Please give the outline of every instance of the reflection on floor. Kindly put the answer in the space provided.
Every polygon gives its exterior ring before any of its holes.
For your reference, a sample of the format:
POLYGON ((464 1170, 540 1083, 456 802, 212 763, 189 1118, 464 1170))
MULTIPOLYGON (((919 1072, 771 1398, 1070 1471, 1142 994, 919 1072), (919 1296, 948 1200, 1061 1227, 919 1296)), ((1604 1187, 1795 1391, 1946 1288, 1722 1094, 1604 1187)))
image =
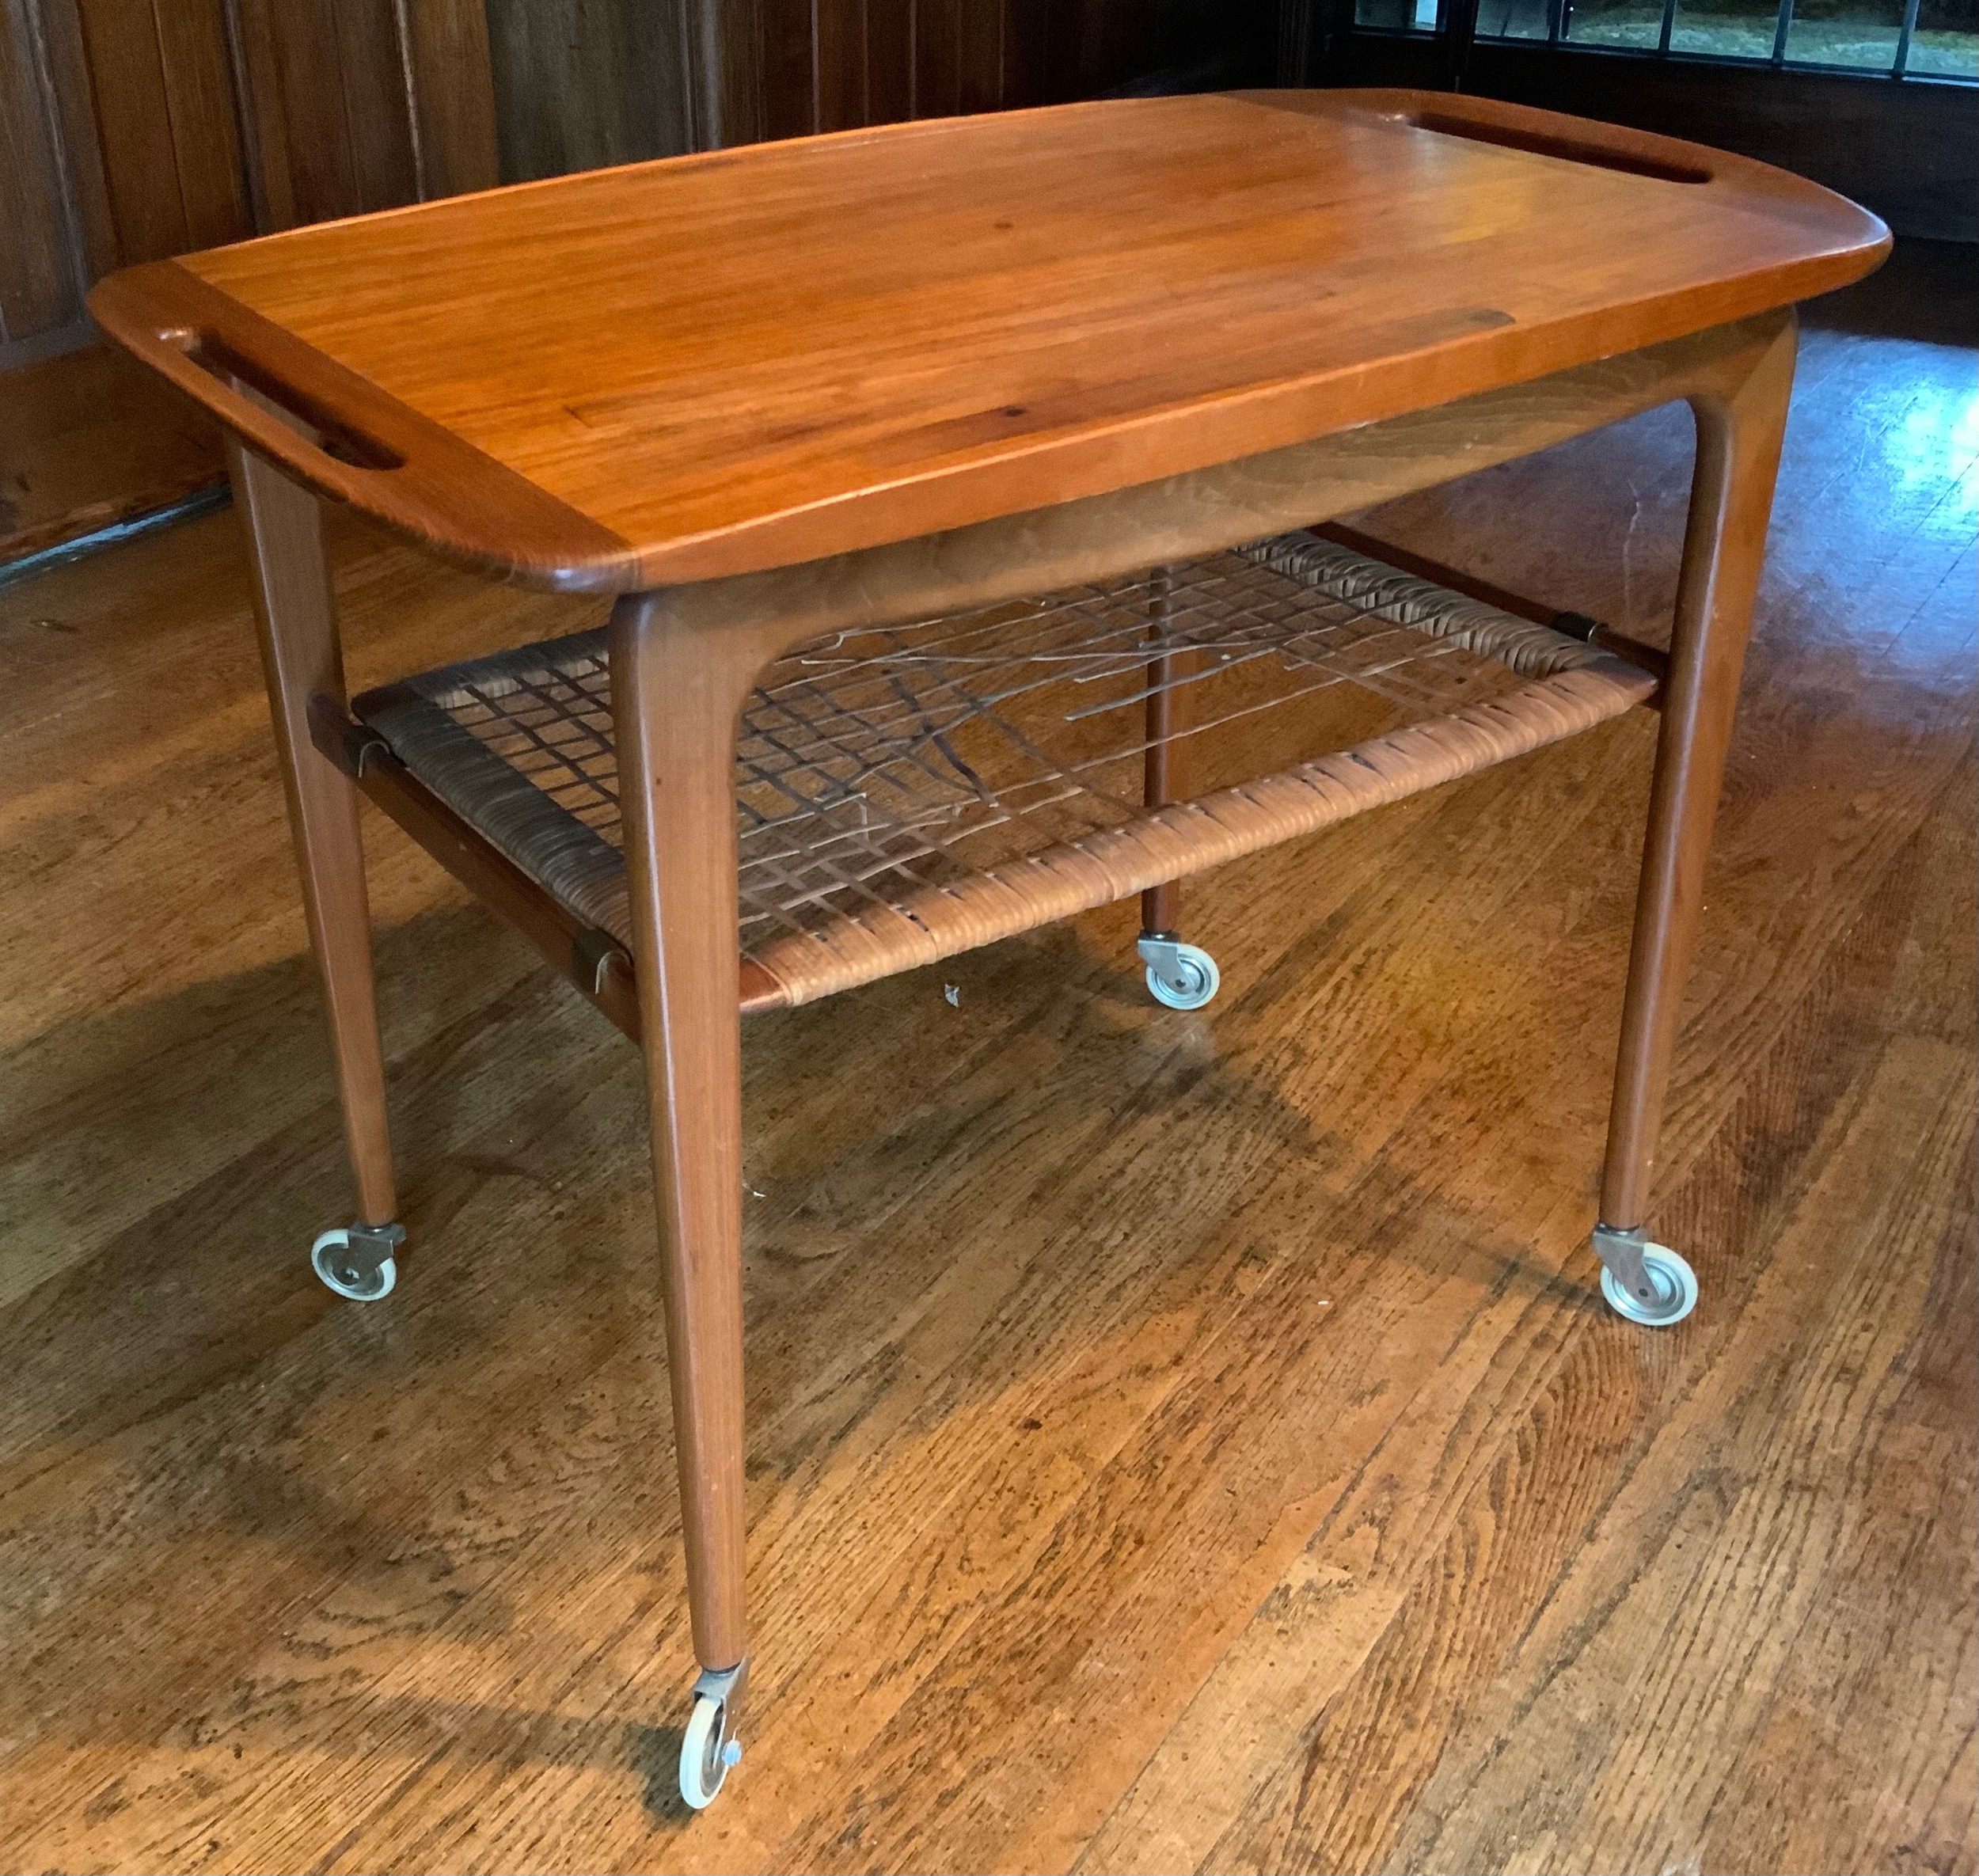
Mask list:
MULTIPOLYGON (((1654 723, 1642 715, 1193 887, 1186 930, 1221 959, 1224 995, 1200 1016, 1155 1009, 1140 991, 1126 908, 750 1026, 746 1033, 752 1582, 760 1644, 748 1758, 718 1806, 690 1820, 669 1795, 688 1659, 636 1058, 389 828, 372 823, 386 1018, 412 1244, 389 1304, 340 1305, 306 1272, 309 1237, 349 1206, 230 515, 220 515, 0 594, 0 1866, 140 1869, 1973 1869, 1974 1095, 1974 354, 1895 336, 1868 299, 1810 332, 1653 1221, 1699 1266, 1705 1300, 1689 1323, 1647 1335, 1605 1313, 1586 1245, 1654 723)), ((1365 518, 1370 531, 1647 635, 1668 607, 1684 497, 1688 419, 1669 412, 1365 518)), ((336 533, 360 682, 593 619, 585 604, 488 592, 349 526, 336 533)))

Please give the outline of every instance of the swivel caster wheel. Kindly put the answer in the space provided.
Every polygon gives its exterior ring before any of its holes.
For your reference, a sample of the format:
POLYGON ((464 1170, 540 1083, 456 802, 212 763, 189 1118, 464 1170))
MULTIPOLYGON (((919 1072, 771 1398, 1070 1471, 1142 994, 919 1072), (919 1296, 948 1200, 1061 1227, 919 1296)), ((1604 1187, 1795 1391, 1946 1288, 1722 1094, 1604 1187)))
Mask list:
POLYGON ((696 1683, 691 1714, 683 1734, 679 1766, 679 1787, 682 1800, 694 1811, 706 1809, 720 1791, 728 1772, 743 1758, 743 1746, 735 1734, 740 1695, 748 1666, 746 1661, 740 1668, 720 1673, 704 1672, 696 1683))
POLYGON ((341 1297, 359 1301, 379 1301, 393 1291, 396 1281, 395 1249, 406 1237, 404 1227, 395 1223, 378 1226, 356 1225, 325 1231, 315 1240, 310 1255, 311 1266, 326 1286, 341 1297))
POLYGON ((1169 1008, 1188 1012, 1202 1008, 1216 996, 1221 979, 1214 959, 1205 950, 1165 936, 1142 936, 1138 944, 1138 955, 1145 965, 1145 981, 1149 992, 1157 1002, 1169 1008))
POLYGON ((1643 1326, 1669 1327, 1690 1316, 1698 1302, 1699 1288, 1696 1274, 1686 1260, 1669 1248, 1647 1241, 1640 1230, 1623 1232, 1598 1225, 1594 1234, 1594 1248, 1602 1261, 1601 1289, 1608 1304, 1624 1319, 1643 1326))

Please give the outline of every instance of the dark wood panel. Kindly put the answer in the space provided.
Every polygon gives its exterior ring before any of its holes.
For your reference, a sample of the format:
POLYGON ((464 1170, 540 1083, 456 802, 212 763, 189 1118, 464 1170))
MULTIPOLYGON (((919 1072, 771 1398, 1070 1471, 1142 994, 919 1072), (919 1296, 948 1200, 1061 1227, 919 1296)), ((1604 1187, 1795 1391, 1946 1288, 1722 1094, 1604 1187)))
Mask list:
POLYGON ((75 317, 86 281, 120 266, 239 239, 253 233, 489 184, 497 179, 486 25, 479 0, 6 0, 0 29, 0 321, 9 340, 75 317))
POLYGON ((676 0, 683 10, 682 34, 686 47, 691 98, 691 142, 694 148, 724 147, 760 141, 765 136, 762 65, 765 0, 676 0))
POLYGON ((999 108, 1004 101, 1004 44, 1006 23, 1005 6, 981 0, 956 0, 958 12, 957 91, 956 109, 960 113, 972 113, 999 108))
POLYGON ((36 8, 50 85, 53 135, 59 149, 66 211, 73 218, 78 241, 81 275, 85 282, 112 270, 118 263, 118 253, 101 149, 96 132, 94 95, 80 18, 74 6, 54 0, 17 0, 16 3, 36 8))
MULTIPOLYGON (((335 66, 340 89, 345 139, 353 187, 353 203, 325 213, 363 212, 416 199, 419 192, 412 150, 410 113, 393 0, 317 0, 329 8, 334 28, 335 66)), ((298 0, 280 0, 285 15, 298 0)))
POLYGON ((693 147, 686 20, 681 9, 631 0, 488 0, 488 25, 502 176, 511 182, 676 154, 693 147))
POLYGON ((491 187, 500 180, 486 9, 481 0, 407 0, 408 59, 412 74, 413 127, 418 194, 423 199, 491 187))
POLYGON ((389 0, 239 0, 249 112, 258 129, 258 154, 270 226, 279 228, 373 210, 415 199, 416 186, 405 83, 389 0))
POLYGON ((763 136, 778 139, 812 134, 816 124, 815 76, 811 0, 761 0, 759 46, 763 136))
POLYGON ((963 0, 915 0, 913 9, 914 59, 913 115, 935 118, 956 114, 962 110, 961 63, 963 45, 963 0))
POLYGON ((865 54, 866 0, 818 0, 814 10, 814 57, 816 68, 817 130, 829 132, 867 123, 865 54))
POLYGON ((1001 106, 1016 108, 1039 104, 1051 95, 1049 62, 1052 0, 1004 0, 1002 11, 1001 106))
POLYGON ((120 264, 184 251, 192 244, 172 160, 171 113, 155 17, 150 0, 79 0, 78 8, 94 99, 95 116, 120 264))
POLYGON ((234 79, 222 0, 171 0, 153 6, 170 135, 171 173, 176 179, 188 245, 200 248, 239 239, 253 231, 235 115, 234 79))
POLYGON ((918 8, 916 0, 866 0, 866 121, 873 123, 900 121, 917 115, 915 93, 915 44, 918 8))
MULTIPOLYGON (((156 6, 149 0, 73 0, 87 74, 91 138, 98 150, 115 261, 120 265, 239 238, 253 231, 233 95, 234 86, 222 0, 177 0, 156 6)), ((50 14, 71 5, 71 0, 50 0, 50 14)))
POLYGON ((1203 89, 1270 82, 1278 14, 1263 0, 763 0, 754 46, 760 65, 764 135, 775 138, 866 124, 1065 101, 1120 92, 1203 89))
POLYGON ((35 19, 27 0, 0 0, 0 340, 20 338, 66 325, 80 312, 80 283, 75 275, 73 227, 65 208, 50 110, 40 76, 35 19))

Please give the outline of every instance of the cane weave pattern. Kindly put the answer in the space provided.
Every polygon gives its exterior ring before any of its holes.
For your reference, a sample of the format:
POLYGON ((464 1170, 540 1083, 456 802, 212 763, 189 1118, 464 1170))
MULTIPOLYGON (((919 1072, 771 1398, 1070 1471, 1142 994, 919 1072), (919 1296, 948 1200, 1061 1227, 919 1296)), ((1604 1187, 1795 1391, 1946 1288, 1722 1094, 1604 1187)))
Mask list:
MULTIPOLYGON (((883 629, 850 630, 794 648, 765 671, 744 712, 736 766, 741 944, 793 1004, 1005 936, 1215 864, 1591 727, 1646 697, 1652 680, 1603 651, 1301 533, 1134 578, 883 629), (1152 737, 1168 741, 1180 804, 1143 803, 1144 759, 1152 737)), ((356 707, 409 770, 578 917, 631 944, 606 636, 601 629, 427 674, 359 700, 356 707)))

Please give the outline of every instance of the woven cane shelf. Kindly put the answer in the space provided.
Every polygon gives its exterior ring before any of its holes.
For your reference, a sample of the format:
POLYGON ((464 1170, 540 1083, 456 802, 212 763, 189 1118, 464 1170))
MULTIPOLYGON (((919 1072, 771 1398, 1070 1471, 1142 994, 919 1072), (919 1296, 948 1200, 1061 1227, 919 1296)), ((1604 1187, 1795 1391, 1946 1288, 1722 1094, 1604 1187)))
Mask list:
MULTIPOLYGON (((768 668, 745 711, 736 762, 742 949, 775 990, 757 1002, 792 1005, 1038 927, 1304 834, 1586 730, 1648 698, 1654 678, 1606 652, 1302 533, 1129 579, 884 629, 846 632, 797 647, 768 668), (1186 801, 1145 806, 1143 772, 1152 741, 1165 742, 1186 801)), ((415 777, 579 921, 631 946, 605 634, 601 629, 427 673, 359 698, 353 708, 415 777)))

